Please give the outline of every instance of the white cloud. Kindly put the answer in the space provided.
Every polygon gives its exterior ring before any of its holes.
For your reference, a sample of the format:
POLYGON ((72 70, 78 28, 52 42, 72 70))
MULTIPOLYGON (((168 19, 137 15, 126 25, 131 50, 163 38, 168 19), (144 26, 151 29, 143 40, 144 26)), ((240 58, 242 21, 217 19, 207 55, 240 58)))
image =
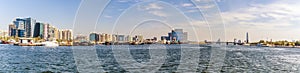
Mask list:
POLYGON ((192 10, 188 10, 184 12, 191 13, 198 12, 200 10, 194 9, 192 10))
POLYGON ((189 7, 194 5, 190 3, 189 3, 184 3, 180 5, 183 7, 189 7))
POLYGON ((147 7, 146 5, 144 9, 146 10, 155 9, 162 9, 164 8, 156 3, 151 3, 147 5, 147 7))
POLYGON ((112 18, 112 16, 106 15, 103 17, 108 18, 112 18))
POLYGON ((227 12, 224 12, 222 13, 225 24, 230 25, 234 25, 238 24, 237 26, 249 25, 247 26, 249 27, 258 28, 262 27, 267 28, 277 28, 283 26, 290 26, 294 24, 292 22, 299 19, 300 13, 300 9, 296 7, 299 7, 299 5, 293 5, 280 2, 276 2, 274 3, 265 5, 257 4, 252 4, 251 7, 247 8, 244 8, 227 12))
POLYGON ((194 26, 198 26, 207 27, 208 25, 205 21, 201 20, 194 20, 190 22, 192 23, 191 24, 194 26))
POLYGON ((299 39, 299 35, 294 33, 300 32, 297 28, 300 27, 299 25, 300 21, 300 14, 299 3, 295 3, 291 4, 284 1, 279 1, 281 2, 274 2, 267 4, 249 4, 250 6, 251 7, 241 8, 234 10, 231 9, 231 11, 222 12, 222 16, 224 21, 226 25, 227 34, 229 38, 227 39, 232 39, 233 37, 242 39, 245 37, 240 35, 242 35, 246 32, 252 33, 251 34, 251 39, 252 41, 256 41, 261 39, 265 39, 266 37, 271 38, 274 40, 291 39, 299 39), (295 37, 293 38, 290 37, 295 37))
POLYGON ((195 0, 193 1, 199 2, 202 0, 195 0))
POLYGON ((167 13, 163 12, 164 10, 163 11, 164 7, 158 3, 147 3, 149 4, 142 5, 138 5, 137 9, 138 7, 138 10, 147 12, 147 13, 157 16, 162 17, 166 17, 169 15, 167 13))
POLYGON ((122 3, 131 2, 139 2, 148 1, 146 0, 118 0, 116 1, 122 3))
POLYGON ((162 17, 166 17, 169 16, 165 13, 161 11, 148 11, 148 13, 158 16, 162 17))
POLYGON ((116 2, 122 2, 120 3, 129 2, 129 0, 128 0, 119 0, 116 2))

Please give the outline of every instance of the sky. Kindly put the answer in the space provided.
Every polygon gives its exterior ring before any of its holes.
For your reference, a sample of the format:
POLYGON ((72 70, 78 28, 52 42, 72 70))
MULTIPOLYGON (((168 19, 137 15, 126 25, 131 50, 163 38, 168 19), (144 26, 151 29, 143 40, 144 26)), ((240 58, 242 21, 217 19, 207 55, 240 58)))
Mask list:
POLYGON ((62 29, 65 28, 71 28, 77 10, 81 1, 79 0, 1 0, 0 3, 0 29, 6 30, 7 28, 8 30, 8 24, 10 24, 13 20, 14 18, 19 17, 30 17, 35 19, 38 21, 52 24, 52 25, 62 29))
POLYGON ((204 40, 215 40, 225 35, 226 37, 221 39, 227 41, 233 41, 234 38, 245 40, 246 32, 249 32, 250 42, 257 41, 261 39, 266 40, 300 40, 300 28, 299 22, 300 22, 300 8, 296 8, 300 6, 300 1, 293 0, 191 0, 193 1, 187 0, 112 0, 108 3, 104 3, 107 0, 34 0, 2 0, 0 3, 0 29, 7 30, 9 22, 10 24, 15 17, 31 17, 39 21, 49 23, 61 29, 73 29, 75 34, 84 34, 86 35, 91 32, 107 33, 112 34, 120 34, 143 35, 147 38, 158 37, 165 35, 172 29, 182 29, 189 34, 189 40, 203 41, 204 40), (201 6, 197 6, 198 3, 201 6))

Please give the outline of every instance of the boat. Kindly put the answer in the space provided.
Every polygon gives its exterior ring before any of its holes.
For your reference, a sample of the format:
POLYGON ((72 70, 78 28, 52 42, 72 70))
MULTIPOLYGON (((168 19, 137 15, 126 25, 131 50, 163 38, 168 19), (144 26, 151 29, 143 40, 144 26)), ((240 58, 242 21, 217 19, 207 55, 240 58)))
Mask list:
POLYGON ((16 43, 12 45, 19 46, 44 46, 41 44, 34 44, 30 43, 32 44, 26 43, 27 44, 21 43, 16 43))
POLYGON ((255 46, 260 47, 269 47, 267 44, 259 43, 255 46))
POLYGON ((7 44, 11 44, 12 45, 18 42, 15 41, 17 40, 11 39, 9 40, 8 40, 7 44))
POLYGON ((13 43, 13 45, 18 46, 42 46, 42 44, 40 44, 34 43, 33 38, 21 38, 20 37, 19 42, 15 42, 14 40, 10 40, 11 43, 13 43))
POLYGON ((59 46, 59 43, 58 45, 56 41, 45 41, 47 42, 42 42, 43 46, 50 47, 55 47, 59 46))

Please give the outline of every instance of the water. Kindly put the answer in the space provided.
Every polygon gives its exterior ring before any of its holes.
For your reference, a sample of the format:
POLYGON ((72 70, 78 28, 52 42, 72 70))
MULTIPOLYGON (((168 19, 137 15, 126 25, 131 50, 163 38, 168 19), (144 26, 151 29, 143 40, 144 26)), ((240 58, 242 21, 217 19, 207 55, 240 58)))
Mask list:
MULTIPOLYGON (((81 48, 74 51, 71 47, 58 47, 54 48, 36 47, 21 47, 17 46, 1 45, 0 48, 0 72, 79 72, 83 69, 82 65, 87 65, 85 68, 92 72, 94 71, 103 70, 107 72, 128 72, 132 70, 140 70, 144 68, 124 68, 127 64, 129 67, 133 63, 122 63, 117 57, 121 53, 114 54, 116 50, 127 47, 127 48, 131 48, 129 54, 131 54, 133 61, 140 63, 146 63, 151 61, 151 56, 148 54, 155 55, 150 53, 161 52, 167 52, 161 56, 155 56, 159 59, 164 58, 164 59, 159 67, 157 72, 191 72, 195 71, 200 72, 223 72, 227 73, 236 72, 299 72, 300 60, 300 48, 277 48, 259 47, 237 46, 227 46, 224 58, 218 58, 222 63, 219 70, 209 70, 212 55, 219 55, 221 53, 212 53, 212 49, 215 49, 219 51, 225 51, 225 48, 219 48, 209 47, 194 45, 166 45, 162 47, 157 47, 149 45, 125 46, 84 46, 86 47, 81 46, 73 47, 74 48, 81 48), (186 57, 196 58, 194 59, 186 60, 192 62, 199 62, 196 64, 190 64, 187 62, 182 61, 182 56, 185 52, 178 47, 185 49, 193 50, 188 53, 186 57), (89 66, 83 62, 79 61, 80 58, 85 59, 98 60, 95 63, 99 63, 100 67, 93 66, 89 66), (78 52, 82 52, 93 51, 94 48, 96 54, 90 53, 90 55, 94 55, 98 58, 90 57, 92 58, 86 58, 87 56, 78 52), (196 65, 195 70, 192 70, 195 68, 187 68, 190 66, 192 67, 192 65, 196 65), (189 55, 190 54, 197 53, 198 50, 200 55, 189 55), (180 69, 180 66, 185 67, 180 69), (117 49, 113 51, 112 48, 117 49), (73 52, 77 51, 77 53, 73 52)), ((158 65, 161 63, 153 63, 153 65, 158 65)), ((125 49, 121 49, 122 52, 125 49)), ((87 61, 89 63, 93 61, 87 61)), ((151 65, 151 63, 147 65, 151 65)), ((96 65, 98 64, 91 64, 96 65)))

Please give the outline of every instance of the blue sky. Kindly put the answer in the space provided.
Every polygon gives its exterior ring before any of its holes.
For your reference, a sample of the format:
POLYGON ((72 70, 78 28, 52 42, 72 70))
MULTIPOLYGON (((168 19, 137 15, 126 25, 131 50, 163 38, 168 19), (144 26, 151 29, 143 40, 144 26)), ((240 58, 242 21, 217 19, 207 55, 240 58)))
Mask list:
MULTIPOLYGON (((79 18, 77 19, 84 19, 86 22, 81 23, 80 29, 75 29, 82 31, 81 34, 85 34, 94 31, 101 33, 129 34, 135 25, 139 24, 142 26, 137 27, 135 31, 132 31, 133 34, 139 34, 151 37, 154 36, 159 37, 159 35, 165 35, 170 30, 164 23, 168 24, 174 28, 181 28, 188 32, 189 32, 189 40, 200 40, 211 39, 208 25, 198 9, 199 8, 209 8, 209 6, 196 7, 191 1, 187 0, 112 0, 104 10, 99 19, 91 17, 79 18), (160 20, 145 23, 141 23, 142 21, 151 19, 160 20), (96 19, 99 22, 89 22, 96 19), (116 22, 117 26, 113 26, 116 22)), ((252 41, 256 41, 260 39, 287 40, 295 39, 296 40, 300 39, 300 34, 297 34, 300 30, 299 20, 300 22, 300 8, 299 10, 300 1, 290 0, 220 0, 215 0, 222 16, 223 21, 226 26, 226 40, 231 41, 235 38, 244 40, 246 32, 249 32, 252 41)), ((77 9, 82 1, 78 0, 3 0, 0 3, 0 29, 7 29, 13 18, 18 17, 31 17, 36 19, 39 21, 47 22, 59 28, 66 29, 72 29, 77 9)), ((96 5, 87 6, 85 15, 92 14, 93 10, 97 9, 96 5)), ((194 1, 204 2, 209 0, 196 0, 194 1)), ((216 28, 220 26, 209 26, 212 28, 216 28)), ((96 4, 106 4, 104 3, 93 3, 96 4)), ((220 22, 219 20, 214 22, 220 22)))
POLYGON ((8 24, 10 24, 15 17, 31 17, 39 21, 50 23, 55 26, 59 27, 60 28, 70 28, 71 24, 73 24, 74 17, 80 3, 80 0, 1 0, 0 3, 0 21, 1 27, 0 29, 6 29, 8 28, 8 24))

